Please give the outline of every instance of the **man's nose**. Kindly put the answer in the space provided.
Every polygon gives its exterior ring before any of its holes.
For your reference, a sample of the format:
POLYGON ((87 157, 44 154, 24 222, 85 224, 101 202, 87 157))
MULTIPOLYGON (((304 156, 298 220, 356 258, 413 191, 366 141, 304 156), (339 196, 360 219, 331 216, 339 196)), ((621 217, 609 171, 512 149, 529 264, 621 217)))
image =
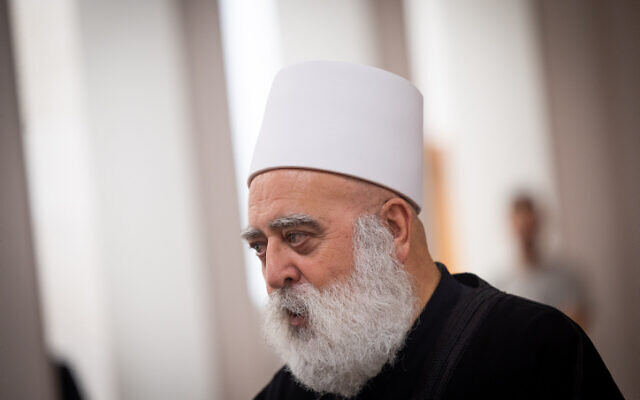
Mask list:
POLYGON ((299 281, 301 277, 301 273, 295 264, 287 247, 281 243, 271 240, 267 245, 265 269, 264 274, 267 286, 272 289, 278 289, 299 281))

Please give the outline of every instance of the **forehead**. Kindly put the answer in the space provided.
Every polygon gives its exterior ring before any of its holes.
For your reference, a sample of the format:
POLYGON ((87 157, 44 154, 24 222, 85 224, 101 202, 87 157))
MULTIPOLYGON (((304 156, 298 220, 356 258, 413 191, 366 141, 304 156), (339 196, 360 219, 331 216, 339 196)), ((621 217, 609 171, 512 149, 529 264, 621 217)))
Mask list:
POLYGON ((337 214, 345 215, 355 210, 357 203, 355 199, 355 184, 348 178, 329 173, 315 171, 294 169, 279 169, 263 173, 255 177, 251 183, 249 194, 249 206, 248 213, 250 225, 256 226, 283 215, 287 215, 299 213, 310 215, 320 219, 329 219, 337 214))

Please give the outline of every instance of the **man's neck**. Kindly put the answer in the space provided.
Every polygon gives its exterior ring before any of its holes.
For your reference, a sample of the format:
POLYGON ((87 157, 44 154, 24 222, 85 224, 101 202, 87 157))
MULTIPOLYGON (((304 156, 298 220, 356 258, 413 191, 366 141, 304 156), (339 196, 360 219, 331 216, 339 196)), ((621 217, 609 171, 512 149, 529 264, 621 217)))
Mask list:
POLYGON ((431 258, 427 254, 427 259, 419 265, 413 268, 411 272, 414 278, 416 292, 419 302, 416 313, 414 316, 414 323, 430 299, 439 283, 441 278, 441 272, 431 258))

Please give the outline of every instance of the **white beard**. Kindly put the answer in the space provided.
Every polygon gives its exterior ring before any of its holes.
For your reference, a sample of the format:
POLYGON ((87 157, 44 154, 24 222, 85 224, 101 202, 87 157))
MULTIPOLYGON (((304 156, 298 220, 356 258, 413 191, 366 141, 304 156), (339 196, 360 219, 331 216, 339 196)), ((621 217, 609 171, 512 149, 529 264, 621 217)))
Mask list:
POLYGON ((414 292, 411 277, 393 255, 394 245, 392 233, 374 216, 361 216, 354 224, 354 266, 352 275, 345 281, 331 284, 320 291, 308 283, 298 285, 294 288, 285 287, 272 293, 266 308, 263 330, 267 341, 285 362, 296 379, 303 385, 319 393, 333 393, 348 397, 356 395, 370 379, 378 374, 386 363, 393 363, 398 352, 402 347, 415 315, 419 302, 414 292), (295 327, 290 325, 289 312, 306 314, 307 326, 295 327))

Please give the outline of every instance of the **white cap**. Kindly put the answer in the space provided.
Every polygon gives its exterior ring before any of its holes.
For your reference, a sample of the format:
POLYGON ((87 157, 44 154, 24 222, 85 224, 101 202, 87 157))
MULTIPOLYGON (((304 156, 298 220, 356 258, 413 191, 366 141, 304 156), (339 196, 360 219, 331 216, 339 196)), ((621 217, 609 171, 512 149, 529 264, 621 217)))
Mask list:
POLYGON ((419 211, 422 206, 423 140, 423 97, 416 87, 403 78, 378 68, 341 62, 313 61, 293 65, 282 69, 275 78, 269 96, 248 179, 249 186, 255 176, 268 170, 284 168, 300 168, 326 171, 354 177, 392 190, 411 202, 419 211))

